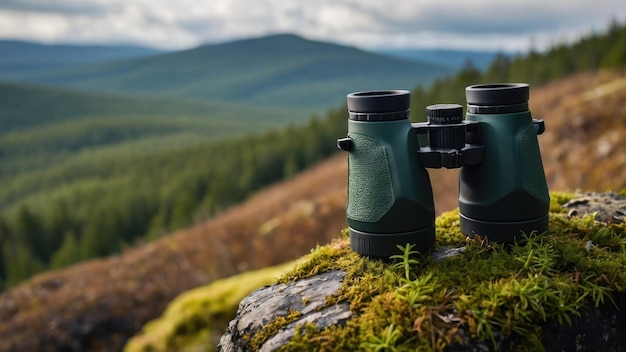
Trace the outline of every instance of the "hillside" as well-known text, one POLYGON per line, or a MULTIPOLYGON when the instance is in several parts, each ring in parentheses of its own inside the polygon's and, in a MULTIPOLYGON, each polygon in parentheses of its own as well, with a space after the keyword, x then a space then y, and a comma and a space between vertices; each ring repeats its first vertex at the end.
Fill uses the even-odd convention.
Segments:
POLYGON ((43 44, 12 40, 0 40, 0 79, 11 81, 26 80, 30 77, 60 69, 84 64, 114 60, 143 57, 161 53, 162 51, 143 47, 118 45, 102 46, 95 45, 43 44))
MULTIPOLYGON (((67 266, 76 262, 117 253, 139 241, 151 240, 210 217, 245 198, 262 187, 292 175, 337 151, 334 145, 338 130, 344 130, 345 119, 331 110, 322 118, 305 115, 297 109, 277 108, 262 108, 246 113, 246 108, 200 111, 198 115, 167 115, 172 99, 147 97, 121 99, 117 96, 69 92, 57 89, 29 87, 7 93, 11 100, 0 120, 19 123, 18 114, 11 107, 32 111, 32 115, 21 116, 33 122, 8 133, 0 133, 0 290, 14 285, 38 272, 67 266), (72 109, 80 112, 93 111, 102 115, 77 116, 72 109), (106 114, 107 111, 132 110, 137 112, 106 114), (75 107, 63 98, 78 99, 75 107), (54 107, 68 114, 54 115, 54 107), (130 103, 126 106, 115 106, 116 102, 130 103), (131 104, 142 101, 153 106, 131 104), (47 122, 58 116, 62 121, 47 122)), ((212 105, 208 102, 195 104, 200 108, 212 105)), ((228 107, 226 103, 215 107, 228 107)))
MULTIPOLYGON (((254 133, 258 134, 290 124, 303 125, 313 112, 303 109, 277 107, 249 107, 227 102, 190 100, 172 97, 127 96, 117 93, 90 93, 58 88, 0 82, 0 95, 3 99, 0 110, 0 211, 2 212, 33 197, 50 198, 50 192, 58 192, 61 184, 66 193, 80 182, 97 179, 110 185, 118 178, 127 178, 132 174, 138 173, 142 165, 158 163, 171 164, 171 159, 190 153, 193 148, 206 148, 220 140, 254 133)), ((144 174, 140 177, 145 181, 149 177, 144 174)))
POLYGON ((0 105, 0 135, 15 131, 22 131, 44 127, 53 129, 64 123, 77 123, 89 119, 109 120, 122 118, 128 121, 150 118, 154 119, 167 118, 173 128, 185 126, 179 122, 187 118, 194 118, 195 122, 212 124, 213 135, 230 135, 233 131, 250 132, 281 126, 288 122, 305 122, 313 110, 279 107, 255 107, 215 100, 194 100, 165 96, 154 97, 148 96, 136 96, 118 93, 94 93, 55 87, 0 82, 0 95, 3 99, 0 105), (220 123, 228 128, 220 130, 220 123))
POLYGON ((318 243, 327 243, 345 224, 343 209, 345 204, 345 156, 337 156, 335 161, 326 162, 302 174, 295 179, 260 192, 244 203, 207 222, 107 259, 94 260, 62 270, 44 273, 0 295, 0 350, 30 351, 40 346, 82 346, 86 349, 105 350, 111 346, 119 346, 147 321, 160 313, 167 303, 180 292, 208 283, 217 278, 294 259, 307 252, 318 243))
MULTIPOLYGON (((81 346, 95 350, 119 346, 148 320, 156 317, 173 297, 185 290, 240 272, 288 261, 306 253, 318 243, 323 244, 338 236, 340 229, 344 227, 347 164, 345 155, 339 154, 289 181, 268 188, 256 194, 247 201, 206 222, 137 248, 128 250, 121 255, 77 265, 64 270, 44 273, 0 295, 0 350, 32 350, 40 346, 81 346)), ((622 103, 626 97, 626 74, 622 71, 605 71, 600 73, 581 73, 542 87, 532 87, 530 102, 534 116, 546 120, 546 133, 540 136, 544 166, 551 190, 595 189, 626 189, 625 159, 622 146, 626 144, 626 112, 622 103)), ((452 170, 434 170, 432 180, 438 214, 456 207, 456 172, 452 170)))
POLYGON ((0 40, 0 51, 4 54, 0 58, 0 63, 8 63, 10 62, 27 64, 37 62, 51 64, 61 63, 66 64, 71 64, 104 61, 116 59, 143 57, 161 53, 164 52, 162 50, 138 46, 124 45, 87 45, 65 44, 46 44, 15 40, 0 40))
POLYGON ((390 49, 386 50, 382 49, 375 52, 400 58, 444 66, 454 70, 455 72, 462 69, 469 61, 479 70, 483 70, 487 68, 499 54, 503 54, 509 57, 513 57, 513 53, 500 53, 492 51, 441 49, 390 49))
POLYGON ((83 90, 164 95, 198 99, 234 101, 253 105, 327 108, 341 103, 341 97, 352 91, 364 89, 397 88, 411 89, 418 83, 426 84, 434 78, 452 71, 435 65, 403 60, 367 52, 354 48, 307 40, 293 35, 275 35, 266 37, 203 46, 193 49, 141 58, 87 65, 46 73, 28 78, 28 82, 69 87, 83 90))

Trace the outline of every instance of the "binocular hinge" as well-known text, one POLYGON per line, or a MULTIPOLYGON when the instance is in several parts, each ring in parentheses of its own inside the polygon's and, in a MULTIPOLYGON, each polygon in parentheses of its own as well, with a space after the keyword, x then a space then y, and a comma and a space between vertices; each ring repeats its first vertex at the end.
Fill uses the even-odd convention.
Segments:
POLYGON ((480 145, 472 145, 466 144, 465 147, 459 150, 455 149, 445 150, 434 150, 429 147, 423 147, 418 150, 417 153, 418 160, 421 166, 428 168, 439 168, 444 167, 450 169, 455 168, 459 168, 464 166, 480 164, 483 160, 484 154, 484 146, 480 145))
POLYGON ((479 164, 483 161, 484 153, 484 146, 478 137, 480 130, 480 123, 472 121, 462 121, 461 123, 453 124, 437 125, 429 123, 412 123, 412 127, 416 134, 429 134, 431 146, 422 146, 418 149, 417 154, 418 160, 421 166, 429 168, 439 168, 444 167, 449 169, 454 168, 459 168, 468 165, 474 165, 479 164), (442 131, 449 134, 454 133, 460 134, 461 141, 461 145, 444 144, 441 146, 434 144, 431 133, 434 131, 442 131), (465 144, 462 143, 464 138, 465 144))

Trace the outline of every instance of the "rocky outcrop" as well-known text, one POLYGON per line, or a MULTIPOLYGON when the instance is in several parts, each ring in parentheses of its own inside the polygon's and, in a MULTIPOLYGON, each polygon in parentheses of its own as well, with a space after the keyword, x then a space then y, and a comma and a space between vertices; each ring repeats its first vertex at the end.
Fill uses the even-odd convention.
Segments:
POLYGON ((624 223, 626 212, 626 197, 613 192, 606 193, 587 193, 577 196, 563 205, 568 211, 568 216, 583 216, 586 214, 593 214, 596 221, 604 223, 624 223))
POLYGON ((264 326, 280 317, 287 317, 292 316, 293 321, 279 330, 259 347, 260 351, 274 351, 291 339, 295 332, 297 325, 303 325, 307 323, 314 323, 317 329, 322 329, 328 326, 345 323, 352 315, 349 304, 345 302, 325 307, 326 298, 336 293, 341 287, 345 272, 338 270, 334 270, 306 279, 297 281, 291 284, 279 284, 258 289, 241 301, 237 315, 237 317, 230 322, 227 333, 221 338, 217 351, 246 351, 251 350, 248 340, 254 339, 257 334, 263 333, 264 326), (245 340, 243 336, 249 336, 245 340))
MULTIPOLYGON (((230 322, 227 333, 221 339, 218 351, 226 352, 259 350, 264 351, 275 351, 290 341, 296 331, 296 326, 311 322, 320 331, 329 326, 344 324, 355 316, 350 310, 350 302, 342 302, 326 305, 327 297, 333 295, 341 288, 345 275, 344 271, 332 270, 304 279, 285 284, 279 284, 259 289, 244 299, 240 304, 237 316, 230 322), (281 317, 289 319, 288 323, 282 323, 270 328, 281 317), (250 344, 261 334, 267 335, 259 339, 262 343, 255 345, 250 344)), ((616 292, 602 305, 590 305, 577 316, 572 316, 569 324, 553 320, 537 321, 537 326, 542 331, 540 344, 548 351, 564 351, 568 350, 587 351, 619 351, 626 343, 626 336, 622 333, 626 327, 626 292, 616 292)), ((613 193, 588 193, 574 197, 563 205, 568 217, 581 217, 587 214, 594 214, 596 223, 611 224, 623 223, 626 209, 626 197, 613 193)), ((446 351, 478 351, 507 350, 510 346, 522 343, 519 335, 511 337, 495 333, 493 341, 482 341, 474 336, 467 324, 458 324, 457 342, 448 344, 446 351)), ((432 253, 433 261, 445 261, 466 251, 466 247, 441 246, 432 253)), ((450 314, 450 321, 455 320, 454 314, 450 314)))

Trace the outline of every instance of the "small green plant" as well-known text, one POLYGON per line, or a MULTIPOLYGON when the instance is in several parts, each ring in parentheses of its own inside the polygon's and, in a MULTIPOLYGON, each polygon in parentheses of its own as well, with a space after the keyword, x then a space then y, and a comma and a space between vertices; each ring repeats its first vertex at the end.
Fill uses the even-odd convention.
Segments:
POLYGON ((382 336, 378 336, 374 335, 370 336, 368 341, 362 343, 360 347, 363 349, 378 352, 391 352, 399 350, 396 347, 398 341, 402 336, 399 330, 391 324, 384 330, 382 336))
POLYGON ((406 281, 410 281, 411 265, 418 265, 420 261, 411 257, 420 253, 412 250, 415 246, 414 244, 408 244, 408 242, 405 246, 397 245, 397 247, 403 254, 395 255, 391 256, 390 259, 395 259, 400 260, 391 267, 395 268, 404 269, 404 278, 406 281))
POLYGON ((551 245, 545 242, 545 236, 538 235, 534 232, 530 234, 522 234, 522 241, 513 246, 512 250, 515 260, 523 263, 523 267, 518 271, 517 276, 523 272, 528 272, 535 275, 550 274, 556 269, 554 267, 558 258, 558 254, 551 245))
POLYGON ((405 284, 395 291, 395 296, 407 302, 411 308, 417 308, 424 304, 424 303, 432 301, 433 297, 434 289, 438 284, 436 278, 432 278, 434 274, 430 273, 424 276, 416 278, 415 280, 406 282, 405 284))

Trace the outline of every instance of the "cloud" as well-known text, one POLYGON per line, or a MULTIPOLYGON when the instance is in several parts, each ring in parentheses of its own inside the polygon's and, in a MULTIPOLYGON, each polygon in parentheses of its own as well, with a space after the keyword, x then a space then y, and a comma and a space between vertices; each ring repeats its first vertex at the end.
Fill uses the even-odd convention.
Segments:
POLYGON ((207 2, 187 0, 1 0, 0 5, 0 38, 19 38, 49 42, 131 43, 170 48, 181 48, 207 43, 281 32, 291 32, 315 39, 332 41, 364 47, 387 47, 400 46, 423 47, 460 47, 482 49, 525 49, 532 42, 537 46, 544 46, 557 39, 567 39, 605 27, 611 19, 626 20, 626 7, 621 0, 571 0, 567 1, 525 0, 498 1, 494 0, 409 0, 393 2, 374 0, 256 0, 253 4, 248 0, 214 0, 207 2))
POLYGON ((93 13, 94 14, 99 14, 111 7, 107 4, 89 0, 87 1, 63 0, 3 0, 0 4, 0 8, 19 12, 58 14, 68 14, 68 15, 93 13))

